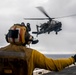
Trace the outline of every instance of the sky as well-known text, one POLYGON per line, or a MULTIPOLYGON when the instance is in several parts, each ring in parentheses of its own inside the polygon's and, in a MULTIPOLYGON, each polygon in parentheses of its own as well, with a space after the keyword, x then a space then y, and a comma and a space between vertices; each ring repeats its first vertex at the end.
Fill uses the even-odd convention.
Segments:
POLYGON ((33 30, 29 33, 31 34, 37 39, 39 39, 39 43, 34 45, 31 44, 30 47, 31 48, 35 49, 41 52, 41 53, 54 54, 65 54, 72 53, 76 54, 76 16, 74 16, 63 18, 54 19, 54 20, 58 20, 58 21, 62 22, 62 31, 59 32, 58 35, 55 35, 55 32, 51 32, 48 36, 47 32, 46 34, 42 34, 37 37, 35 37, 37 36, 31 33, 33 31, 36 31, 36 27, 37 23, 39 26, 40 24, 48 21, 44 20, 46 21, 36 21, 38 20, 34 21, 24 20, 24 18, 31 17, 29 18, 36 17, 47 17, 44 14, 39 11, 36 7, 41 6, 44 8, 50 17, 55 17, 53 18, 59 17, 71 15, 76 14, 76 0, 0 0, 0 47, 4 47, 4 46, 8 45, 8 44, 5 39, 5 34, 7 34, 9 28, 14 24, 24 22, 26 25, 26 23, 30 23, 31 25, 31 29, 33 30))

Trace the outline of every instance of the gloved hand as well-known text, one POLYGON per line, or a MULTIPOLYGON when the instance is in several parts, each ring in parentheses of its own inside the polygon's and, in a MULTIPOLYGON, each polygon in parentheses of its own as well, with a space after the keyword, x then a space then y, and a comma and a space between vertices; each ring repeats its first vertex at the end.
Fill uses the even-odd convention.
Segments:
POLYGON ((72 56, 75 60, 76 63, 76 54, 73 56, 72 56))
POLYGON ((32 44, 37 44, 39 41, 40 40, 32 40, 32 44))

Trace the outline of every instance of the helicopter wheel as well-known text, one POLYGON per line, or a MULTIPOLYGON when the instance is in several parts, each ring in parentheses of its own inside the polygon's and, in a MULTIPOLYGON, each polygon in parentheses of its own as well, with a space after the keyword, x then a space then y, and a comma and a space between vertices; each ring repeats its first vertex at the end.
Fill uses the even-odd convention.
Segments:
POLYGON ((57 36, 58 32, 56 32, 56 34, 57 36))
POLYGON ((50 32, 47 33, 50 34, 50 32))

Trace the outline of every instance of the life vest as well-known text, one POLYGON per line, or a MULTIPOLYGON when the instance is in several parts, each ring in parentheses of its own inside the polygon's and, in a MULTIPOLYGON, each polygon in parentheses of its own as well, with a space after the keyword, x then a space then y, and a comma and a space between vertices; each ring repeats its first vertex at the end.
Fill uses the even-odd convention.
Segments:
POLYGON ((27 74, 27 69, 26 66, 27 68, 27 63, 25 59, 24 60, 25 56, 25 53, 23 52, 9 51, 2 51, 1 49, 0 54, 0 75, 27 75, 26 72, 27 74))
POLYGON ((6 38, 7 42, 14 44, 16 44, 21 45, 25 43, 25 39, 26 31, 26 27, 22 25, 18 24, 14 24, 9 30, 8 35, 7 33, 6 38))

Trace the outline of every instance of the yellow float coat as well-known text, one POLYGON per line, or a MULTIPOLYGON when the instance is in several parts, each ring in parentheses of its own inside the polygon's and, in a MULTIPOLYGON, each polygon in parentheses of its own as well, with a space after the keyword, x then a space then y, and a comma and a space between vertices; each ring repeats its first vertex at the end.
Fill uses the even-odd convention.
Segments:
POLYGON ((24 46, 20 46, 9 44, 11 45, 5 46, 7 47, 0 48, 0 50, 8 50, 6 51, 10 50, 19 51, 24 51, 26 55, 25 59, 27 60, 28 65, 27 70, 28 68, 27 75, 32 75, 33 71, 35 68, 39 68, 48 70, 53 71, 59 71, 72 64, 75 62, 74 58, 71 57, 67 58, 55 59, 49 58, 45 56, 41 53, 36 50, 28 48, 24 46))

